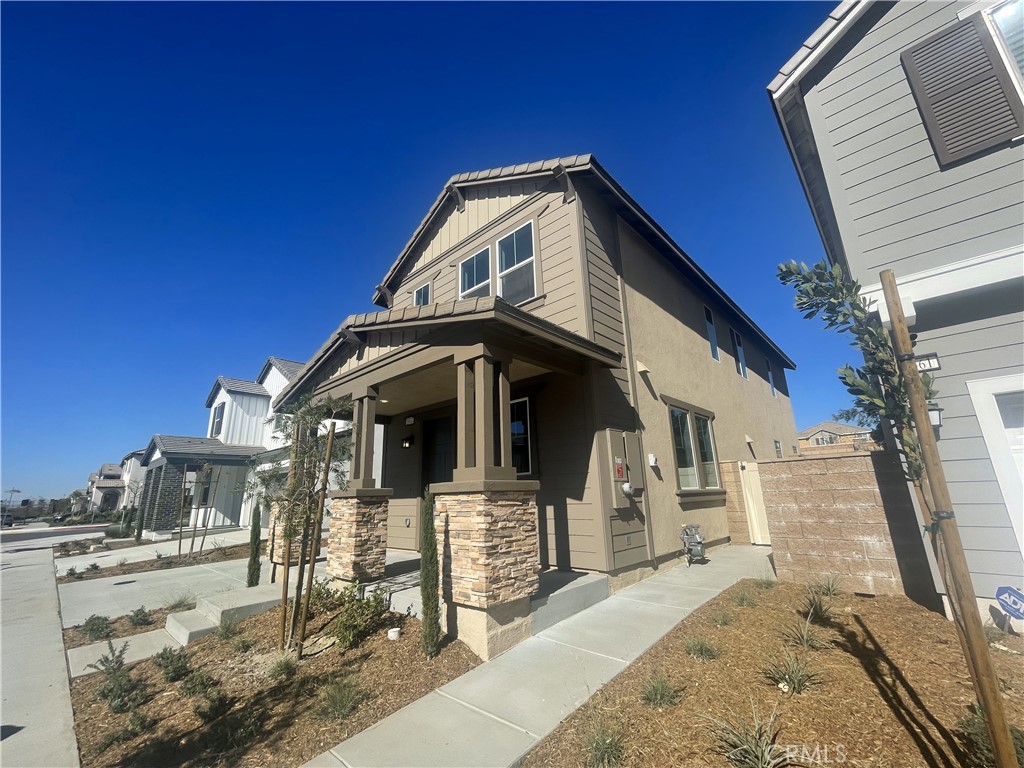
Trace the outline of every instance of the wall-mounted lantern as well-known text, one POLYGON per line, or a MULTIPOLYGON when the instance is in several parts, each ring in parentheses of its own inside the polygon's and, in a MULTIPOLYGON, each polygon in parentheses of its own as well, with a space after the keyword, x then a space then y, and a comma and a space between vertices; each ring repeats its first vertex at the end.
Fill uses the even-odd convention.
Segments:
POLYGON ((938 428, 942 426, 942 412, 945 410, 937 403, 929 400, 928 405, 928 409, 929 421, 932 427, 938 428))
POLYGON ((410 435, 402 439, 401 444, 402 449, 408 449, 412 447, 414 443, 414 436, 410 435))

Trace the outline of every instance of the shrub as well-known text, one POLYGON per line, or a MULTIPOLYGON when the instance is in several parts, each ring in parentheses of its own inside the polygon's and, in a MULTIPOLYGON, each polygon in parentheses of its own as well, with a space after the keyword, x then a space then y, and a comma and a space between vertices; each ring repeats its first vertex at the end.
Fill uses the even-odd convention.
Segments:
POLYGON ((109 619, 104 616, 92 615, 80 626, 90 640, 99 640, 109 638, 112 634, 112 630, 109 619))
POLYGON ((841 594, 840 588, 841 580, 839 576, 833 575, 829 575, 811 584, 808 589, 813 594, 829 597, 835 597, 841 594))
POLYGON ((765 677, 777 685, 784 692, 794 694, 800 694, 812 686, 821 684, 823 680, 820 672, 812 667, 805 659, 795 656, 787 650, 781 662, 772 662, 764 670, 765 677))
POLYGON ((808 621, 819 625, 826 626, 833 623, 834 619, 831 602, 826 596, 810 588, 806 596, 802 613, 808 621))
POLYGON ((756 588, 763 591, 772 589, 776 586, 777 582, 773 576, 768 573, 766 573, 755 580, 755 584, 756 588))
POLYGON ((756 607, 757 601, 753 594, 751 594, 747 589, 742 589, 737 592, 734 598, 734 602, 737 607, 756 607))
POLYGON ((378 588, 365 597, 359 599, 357 584, 341 590, 345 598, 339 614, 332 624, 331 633, 337 640, 340 649, 344 650, 354 647, 379 627, 390 606, 390 596, 386 589, 378 588))
POLYGON ((661 708, 675 705, 679 700, 681 691, 670 685, 663 673, 659 672, 652 676, 645 685, 640 697, 642 701, 652 707, 661 708))
POLYGON ((182 593, 173 597, 165 604, 164 608, 174 611, 191 610, 196 607, 196 598, 194 594, 188 593, 182 593))
POLYGON ((238 622, 228 619, 222 617, 217 630, 217 636, 223 640, 227 640, 239 634, 238 622))
MULTIPOLYGON (((965 761, 964 768, 991 768, 996 765, 991 743, 991 739, 982 709, 976 703, 968 706, 968 713, 957 722, 957 734, 963 744, 965 761)), ((1010 725, 1010 730, 1018 764, 1024 767, 1024 730, 1010 725)))
POLYGON ((111 712, 122 713, 135 709, 145 701, 147 690, 145 683, 133 679, 125 667, 124 658, 129 644, 125 643, 116 652, 108 639, 108 654, 104 654, 95 664, 88 665, 88 667, 103 672, 106 680, 97 690, 97 698, 106 701, 111 712))
POLYGON ((312 616, 323 615, 337 609, 346 601, 342 591, 331 586, 331 580, 315 578, 311 587, 310 594, 309 611, 312 616))
POLYGON ((440 639, 440 612, 438 596, 439 578, 437 544, 435 528, 433 499, 431 494, 426 493, 421 503, 420 524, 420 547, 421 561, 420 580, 421 602, 421 650, 428 659, 436 655, 440 639))
POLYGON ((86 568, 86 572, 95 572, 100 570, 100 565, 94 562, 89 564, 86 568))
POLYGON ((66 556, 70 554, 70 547, 69 542, 63 541, 58 544, 58 549, 60 554, 66 556))
POLYGON ((603 725, 598 725, 590 734, 587 745, 587 768, 611 768, 621 764, 625 756, 625 748, 621 734, 617 731, 603 725))
POLYGON ((154 663, 162 672, 165 680, 169 682, 174 682, 186 678, 191 672, 188 654, 184 648, 173 649, 169 647, 165 647, 153 657, 154 663))
POLYGON ((683 645, 685 652, 699 662, 717 659, 720 655, 720 651, 712 644, 702 638, 688 638, 683 645))
POLYGON ((217 687, 206 692, 199 702, 193 707, 193 711, 203 722, 208 724, 225 716, 230 710, 233 703, 230 697, 217 687))
POLYGON ((260 548, 261 526, 261 512, 260 503, 253 504, 251 515, 249 549, 249 555, 247 565, 246 587, 252 587, 259 585, 261 569, 260 548))
POLYGON ((219 685, 218 681, 206 672, 200 670, 190 673, 182 682, 180 688, 182 694, 188 698, 206 696, 215 688, 219 685))
POLYGON ((80 579, 83 577, 78 573, 76 568, 72 566, 67 569, 65 575, 70 578, 76 579, 80 579))
POLYGON ((713 623, 718 627, 722 627, 730 625, 732 622, 732 616, 727 612, 723 611, 716 614, 713 618, 713 623))
POLYGON ((116 563, 117 567, 122 567, 127 566, 128 562, 127 558, 120 558, 116 563))
POLYGON ((832 643, 821 637, 811 624, 809 617, 804 622, 799 622, 783 630, 783 639, 788 645, 802 648, 806 650, 824 650, 832 647, 832 643))
POLYGON ((131 714, 127 726, 107 734, 100 742, 97 748, 96 754, 100 755, 115 744, 128 741, 148 731, 156 724, 156 720, 135 709, 131 714))
POLYGON ((268 676, 273 680, 278 681, 287 680, 294 676, 297 669, 297 663, 294 657, 289 654, 281 656, 268 670, 268 676))
POLYGON ((135 609, 128 614, 128 621, 133 626, 146 626, 152 624, 152 620, 150 617, 149 613, 144 606, 140 606, 139 608, 135 609))
POLYGON ((317 713, 321 719, 337 721, 346 718, 360 702, 361 696, 355 681, 351 678, 347 678, 327 686, 317 713))
POLYGON ((238 635, 232 640, 232 645, 235 650, 240 653, 245 653, 252 649, 255 645, 255 641, 249 637, 244 635, 238 635))
POLYGON ((154 553, 154 555, 155 559, 159 561, 166 557, 166 555, 158 550, 157 549, 154 553))
POLYGON ((131 534, 131 528, 123 527, 119 524, 115 524, 107 527, 104 532, 104 536, 107 538, 117 539, 122 538, 128 538, 131 534))
POLYGON ((734 768, 783 768, 791 763, 791 759, 787 757, 785 749, 778 742, 782 727, 776 725, 777 716, 774 709, 768 719, 761 719, 752 705, 752 722, 749 723, 733 716, 732 721, 708 718, 711 723, 711 732, 715 742, 714 752, 724 757, 734 768))

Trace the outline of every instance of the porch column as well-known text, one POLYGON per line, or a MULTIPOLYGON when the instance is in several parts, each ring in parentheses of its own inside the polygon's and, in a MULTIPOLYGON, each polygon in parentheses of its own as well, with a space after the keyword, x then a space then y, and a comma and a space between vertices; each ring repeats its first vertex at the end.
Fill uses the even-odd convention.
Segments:
POLYGON ((457 364, 457 437, 456 472, 464 471, 475 466, 475 414, 474 375, 471 362, 464 361, 457 364))
POLYGON ((478 348, 462 359, 456 359, 458 381, 457 432, 457 465, 452 477, 456 482, 492 480, 516 480, 516 474, 511 458, 509 359, 478 348))
POLYGON ((496 361, 495 367, 498 390, 498 420, 500 436, 500 455, 498 459, 500 466, 511 470, 511 477, 516 477, 515 470, 512 460, 510 393, 510 381, 509 374, 510 362, 506 360, 496 361))
POLYGON ((371 387, 365 395, 354 400, 353 409, 353 430, 354 444, 350 464, 349 489, 372 488, 377 485, 373 474, 374 433, 377 399, 377 390, 371 387))

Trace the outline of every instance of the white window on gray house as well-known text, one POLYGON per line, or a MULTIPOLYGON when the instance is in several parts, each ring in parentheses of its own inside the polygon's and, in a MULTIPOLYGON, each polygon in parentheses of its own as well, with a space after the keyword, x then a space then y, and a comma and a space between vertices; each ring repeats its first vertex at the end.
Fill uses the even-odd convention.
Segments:
POLYGON ((430 284, 428 283, 418 288, 414 293, 413 300, 414 306, 424 306, 430 303, 430 284))
POLYGON ((697 476, 689 420, 687 411, 677 408, 670 408, 670 413, 673 435, 678 484, 680 489, 689 489, 698 488, 697 476))
POLYGON ((783 450, 781 442, 779 440, 775 440, 774 443, 775 453, 777 458, 783 458, 783 450))
POLYGON ((512 304, 519 304, 536 296, 534 266, 533 226, 532 222, 528 222, 514 232, 497 241, 498 263, 498 295, 512 304))
POLYGON ((901 53, 901 61, 940 167, 945 167, 1011 141, 1024 134, 1024 103, 1021 96, 1019 53, 1023 55, 1021 0, 1012 0, 984 13, 976 13, 937 32, 901 53))
POLYGON ((210 431, 210 438, 217 437, 221 434, 223 423, 223 419, 225 407, 225 403, 222 402, 215 407, 213 414, 213 418, 210 431))
POLYGON ((671 406, 669 410, 672 431, 678 487, 682 490, 707 489, 715 489, 720 487, 717 460, 710 417, 679 407, 671 406))
POLYGON ((510 406, 511 422, 512 462, 516 469, 518 475, 531 474, 532 470, 532 459, 530 445, 530 423, 529 402, 527 398, 511 400, 510 406))
POLYGON ((729 331, 731 344, 736 368, 736 372, 744 378, 748 378, 747 368, 742 339, 740 335, 734 330, 730 326, 729 331))
POLYGON ((460 298, 473 298, 490 296, 490 251, 489 246, 460 263, 460 298))
POLYGON ((717 361, 721 359, 717 339, 717 335, 713 315, 711 309, 705 305, 704 309, 707 337, 709 342, 712 358, 717 361))
POLYGON ((719 483, 717 465, 711 429, 711 423, 709 418, 698 414, 694 414, 698 451, 701 464, 701 470, 702 488, 719 488, 719 483))
POLYGON ((771 364, 770 359, 766 358, 766 364, 768 381, 772 397, 776 397, 777 395, 776 388, 773 371, 771 364))

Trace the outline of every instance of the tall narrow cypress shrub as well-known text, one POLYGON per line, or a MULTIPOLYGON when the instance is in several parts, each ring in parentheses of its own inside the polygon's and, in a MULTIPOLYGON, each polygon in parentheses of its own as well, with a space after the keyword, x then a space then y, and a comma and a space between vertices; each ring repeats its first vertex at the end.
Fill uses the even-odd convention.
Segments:
POLYGON ((256 587, 259 583, 261 570, 260 549, 262 505, 258 502, 253 505, 251 517, 249 548, 249 555, 247 571, 247 587, 256 587))
POLYGON ((432 658, 437 652, 440 639, 439 576, 436 534, 434 524, 433 496, 427 491, 422 501, 420 520, 420 552, 421 556, 420 581, 422 612, 421 649, 428 658, 432 658))

